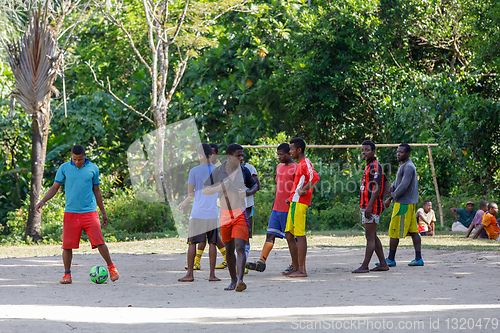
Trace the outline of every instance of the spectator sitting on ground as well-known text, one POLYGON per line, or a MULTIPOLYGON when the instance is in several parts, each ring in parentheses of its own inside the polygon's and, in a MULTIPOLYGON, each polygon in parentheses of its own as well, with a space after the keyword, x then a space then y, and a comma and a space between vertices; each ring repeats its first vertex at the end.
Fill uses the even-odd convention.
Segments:
POLYGON ((462 232, 467 232, 470 225, 477 211, 474 208, 474 202, 468 201, 466 205, 466 209, 462 209, 452 208, 450 209, 454 215, 455 221, 452 226, 451 231, 462 232), (458 218, 456 217, 458 213, 458 218))
POLYGON ((500 241, 500 228, 497 221, 495 216, 496 216, 498 212, 498 208, 497 204, 493 203, 488 203, 488 212, 484 213, 482 219, 482 223, 478 227, 475 234, 474 233, 473 239, 477 238, 482 230, 485 229, 488 235, 488 238, 493 240, 500 241))
POLYGON ((423 200, 423 207, 418 209, 416 213, 416 216, 418 224, 418 228, 420 235, 425 236, 433 236, 435 233, 435 222, 436 220, 435 213, 432 208, 432 202, 429 200, 423 200))
MULTIPOLYGON (((470 225, 468 230, 464 238, 468 238, 471 233, 474 235, 473 230, 477 230, 479 225, 481 225, 482 221, 482 217, 484 213, 488 211, 488 206, 489 202, 483 200, 479 202, 480 208, 476 213, 472 222, 470 225)), ((488 236, 485 229, 483 229, 479 235, 479 237, 487 239, 489 237, 488 236)))

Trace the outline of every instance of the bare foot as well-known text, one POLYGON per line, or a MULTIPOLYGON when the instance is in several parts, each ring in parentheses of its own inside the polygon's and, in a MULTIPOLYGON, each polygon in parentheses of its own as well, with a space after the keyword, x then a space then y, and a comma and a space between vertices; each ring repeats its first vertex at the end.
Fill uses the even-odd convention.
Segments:
POLYGON ((238 282, 236 286, 235 291, 240 292, 246 289, 247 288, 246 284, 242 281, 241 280, 239 281, 238 282))
POLYGON ((210 276, 208 280, 211 281, 222 281, 220 279, 215 276, 212 276, 211 278, 210 276))
POLYGON ((355 270, 352 271, 352 273, 369 273, 370 270, 366 267, 361 266, 355 270))
POLYGON ((287 275, 287 277, 293 278, 298 277, 306 277, 308 276, 306 272, 302 272, 296 271, 292 273, 287 275))
POLYGON ((389 266, 385 265, 386 266, 378 266, 374 268, 373 268, 369 271, 387 271, 389 270, 389 266))
POLYGON ((230 291, 235 290, 235 289, 237 282, 238 281, 231 281, 231 282, 228 287, 224 288, 224 290, 230 291))
POLYGON ((291 274, 292 274, 298 271, 298 269, 295 269, 287 273, 284 273, 282 272, 283 275, 288 276, 291 274))
POLYGON ((194 281, 194 277, 193 276, 189 276, 187 275, 182 278, 178 279, 179 282, 192 282, 194 281))

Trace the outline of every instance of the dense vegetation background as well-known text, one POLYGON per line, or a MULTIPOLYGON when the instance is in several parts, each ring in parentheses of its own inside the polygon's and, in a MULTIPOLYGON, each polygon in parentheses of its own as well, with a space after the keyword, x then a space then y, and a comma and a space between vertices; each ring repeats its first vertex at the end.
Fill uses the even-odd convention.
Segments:
MULTIPOLYGON (((208 42, 193 55, 168 109, 167 124, 194 116, 203 141, 219 143, 222 153, 229 143, 252 144, 278 144, 298 135, 309 144, 358 144, 367 138, 379 143, 417 142, 438 144, 433 154, 446 222, 451 224, 450 206, 463 206, 467 200, 498 200, 500 192, 500 106, 499 102, 500 32, 500 3, 493 0, 384 0, 289 1, 254 0, 246 5, 247 10, 230 12, 217 21, 205 36, 208 42)), ((67 55, 65 77, 68 102, 66 115, 60 99, 54 100, 45 174, 45 187, 51 187, 58 166, 69 159, 69 148, 76 143, 86 145, 90 159, 100 167, 106 206, 113 224, 105 230, 108 240, 125 239, 141 233, 176 234, 168 206, 141 202, 131 192, 125 153, 132 142, 154 129, 152 125, 127 109, 97 84, 86 62, 91 64, 100 78, 109 78, 115 92, 121 99, 143 113, 149 108, 151 97, 151 84, 143 65, 135 56, 125 36, 98 12, 77 36, 67 55)), ((9 106, 13 77, 6 59, 0 59, 0 222, 3 242, 22 241, 27 211, 30 170, 30 120, 17 103, 12 113, 9 106)), ((359 182, 363 166, 359 150, 310 150, 306 151, 323 179, 315 191, 308 224, 310 229, 351 228, 359 222, 358 209, 359 182)), ((259 171, 263 190, 256 194, 256 230, 265 231, 274 195, 274 171, 277 161, 273 150, 248 150, 248 157, 259 171)), ((42 229, 44 241, 59 241, 61 234, 63 196, 58 196, 45 208, 42 229)), ((412 156, 418 170, 421 199, 431 198, 437 208, 426 147, 414 149, 412 156)), ((140 1, 126 0, 119 15, 133 33, 147 39, 140 1)), ((377 154, 390 178, 394 179, 397 164, 395 149, 381 148, 377 154)), ((389 218, 384 212, 383 224, 387 225, 389 218)), ((62 91, 62 81, 59 77, 57 85, 62 91)))

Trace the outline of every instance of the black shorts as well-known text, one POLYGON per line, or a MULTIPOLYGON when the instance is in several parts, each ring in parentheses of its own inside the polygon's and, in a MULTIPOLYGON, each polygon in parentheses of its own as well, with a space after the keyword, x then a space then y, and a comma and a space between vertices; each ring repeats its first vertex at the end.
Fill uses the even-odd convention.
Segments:
POLYGON ((208 238, 208 244, 213 244, 217 243, 218 235, 218 219, 203 219, 191 218, 189 221, 189 231, 187 244, 191 244, 206 243, 208 238))

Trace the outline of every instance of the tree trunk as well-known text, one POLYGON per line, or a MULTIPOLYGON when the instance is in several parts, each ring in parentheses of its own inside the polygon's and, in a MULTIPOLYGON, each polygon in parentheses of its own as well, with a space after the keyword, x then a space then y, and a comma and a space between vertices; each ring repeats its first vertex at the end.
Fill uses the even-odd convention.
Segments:
POLYGON ((167 193, 167 189, 165 179, 164 149, 165 145, 165 125, 156 128, 156 136, 155 159, 155 178, 156 182, 157 192, 167 205, 168 204, 167 193))
POLYGON ((41 239, 41 214, 36 211, 35 206, 40 200, 45 163, 48 134, 50 119, 49 115, 50 113, 50 95, 44 102, 42 108, 32 115, 32 144, 31 165, 30 198, 30 204, 27 225, 26 224, 25 240, 28 241, 28 238, 36 242, 41 239))

